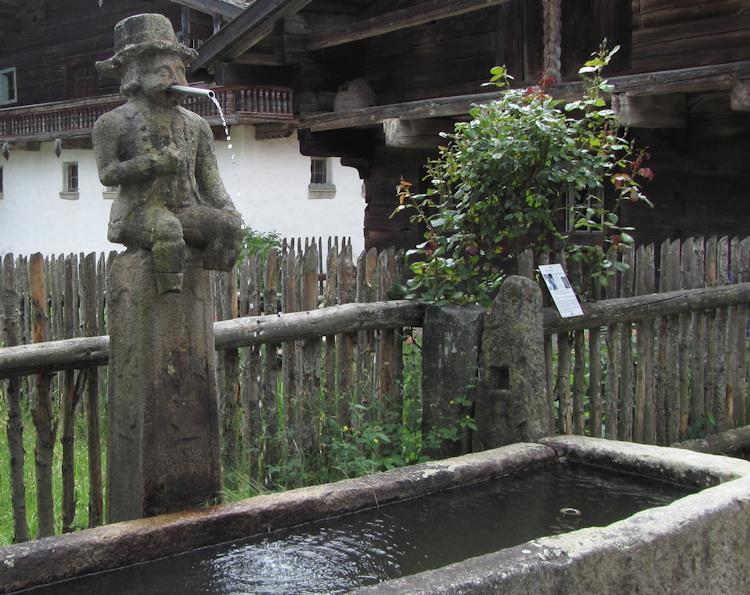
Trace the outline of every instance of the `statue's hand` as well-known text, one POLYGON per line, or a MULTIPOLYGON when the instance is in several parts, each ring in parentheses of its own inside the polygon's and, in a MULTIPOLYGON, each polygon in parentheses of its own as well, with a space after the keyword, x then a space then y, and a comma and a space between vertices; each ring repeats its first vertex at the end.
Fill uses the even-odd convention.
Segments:
POLYGON ((155 160, 155 168, 157 173, 162 173, 171 174, 177 172, 181 161, 181 153, 176 145, 172 144, 159 152, 155 160))

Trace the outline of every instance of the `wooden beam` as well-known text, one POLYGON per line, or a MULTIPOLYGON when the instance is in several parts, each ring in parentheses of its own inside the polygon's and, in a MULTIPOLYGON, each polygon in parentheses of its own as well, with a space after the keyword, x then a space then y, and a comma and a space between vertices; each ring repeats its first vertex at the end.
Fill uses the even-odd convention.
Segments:
POLYGON ((61 148, 65 150, 92 150, 93 148, 92 138, 90 134, 86 135, 86 136, 74 138, 61 138, 61 148))
POLYGON ((269 140, 289 137, 294 133, 295 128, 293 123, 270 123, 268 124, 259 124, 255 126, 255 139, 259 141, 264 140, 269 140))
MULTIPOLYGON (((233 319, 214 323, 215 346, 217 350, 232 349, 236 347, 321 337, 340 333, 412 326, 421 326, 424 317, 425 305, 419 301, 397 300, 385 302, 357 303, 338 305, 322 309, 269 316, 255 316, 233 319)), ((62 340, 0 348, 0 378, 92 366, 107 365, 109 358, 109 336, 92 337, 62 340)))
POLYGON ((202 12, 206 14, 213 15, 217 14, 230 20, 235 18, 245 10, 234 4, 220 0, 171 0, 173 3, 202 12))
POLYGON ((506 3, 511 0, 430 0, 415 5, 363 20, 331 30, 320 31, 309 36, 306 45, 307 50, 313 51, 344 44, 354 41, 373 37, 438 20, 457 16, 470 12, 506 3))
POLYGON ((635 95, 617 94, 613 96, 612 105, 614 111, 623 126, 627 127, 651 129, 661 128, 684 129, 687 125, 687 103, 686 94, 682 93, 660 95, 635 95))
MULTIPOLYGON (((11 140, 6 138, 2 140, 9 143, 8 144, 11 151, 20 151, 39 152, 41 148, 41 142, 36 140, 11 140)), ((48 139, 52 141, 52 138, 48 139)))
POLYGON ((232 61, 255 45, 270 33, 279 19, 295 13, 313 0, 268 0, 261 2, 256 2, 249 7, 236 18, 209 38, 199 49, 199 56, 191 65, 190 70, 194 72, 201 68, 209 68, 218 61, 232 61))
POLYGON ((750 424, 736 429, 729 430, 717 435, 707 437, 703 439, 698 439, 690 440, 673 445, 674 447, 706 453, 713 454, 726 454, 746 448, 750 448, 750 424))
POLYGON ((543 309, 543 317, 544 335, 550 335, 627 322, 635 322, 665 316, 750 303, 750 283, 701 288, 687 291, 682 290, 658 293, 626 298, 618 298, 580 304, 585 315, 569 318, 561 318, 557 310, 551 307, 543 309))
MULTIPOLYGON (((438 98, 379 106, 350 111, 301 116, 300 127, 309 129, 314 132, 345 128, 375 126, 381 125, 386 119, 399 118, 403 120, 468 115, 471 106, 499 99, 503 91, 438 98)), ((738 80, 750 78, 750 62, 745 61, 727 64, 609 78, 609 82, 615 86, 615 93, 631 96, 660 95, 672 93, 693 93, 705 91, 731 90, 738 80)), ((555 84, 550 91, 556 99, 573 100, 581 97, 583 86, 581 82, 555 84)))
POLYGON ((263 66, 281 66, 285 63, 274 54, 258 52, 246 52, 235 58, 231 63, 233 64, 263 66))
POLYGON ((441 144, 441 140, 445 142, 439 133, 444 132, 453 132, 455 121, 450 119, 403 120, 399 117, 384 120, 383 125, 386 147, 395 148, 408 148, 433 149, 441 144))

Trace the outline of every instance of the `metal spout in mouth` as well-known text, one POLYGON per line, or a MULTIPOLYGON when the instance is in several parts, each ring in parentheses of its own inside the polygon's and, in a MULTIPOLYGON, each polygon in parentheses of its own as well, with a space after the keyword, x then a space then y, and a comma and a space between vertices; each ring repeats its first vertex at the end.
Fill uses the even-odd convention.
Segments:
POLYGON ((172 85, 169 89, 170 93, 171 92, 200 97, 207 97, 213 100, 216 96, 213 90, 186 86, 178 85, 172 85))

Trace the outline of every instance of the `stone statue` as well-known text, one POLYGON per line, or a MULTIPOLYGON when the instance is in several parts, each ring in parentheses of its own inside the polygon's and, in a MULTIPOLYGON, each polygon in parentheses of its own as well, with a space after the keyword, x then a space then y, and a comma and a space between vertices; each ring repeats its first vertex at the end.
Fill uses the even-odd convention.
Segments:
POLYGON ((129 98, 127 103, 100 117, 94 126, 93 141, 100 181, 106 186, 120 186, 111 210, 108 237, 109 241, 151 251, 159 294, 182 291, 186 244, 203 250, 203 267, 212 270, 230 270, 235 262, 242 243, 242 221, 220 179, 213 147, 212 130, 204 119, 178 105, 181 95, 169 92, 172 85, 187 85, 185 67, 198 53, 178 42, 170 21, 160 14, 139 14, 123 20, 115 26, 115 56, 95 65, 101 74, 122 79, 121 93, 129 98))
POLYGON ((107 496, 107 522, 116 522, 183 510, 221 499, 222 479, 213 322, 214 309, 210 270, 231 270, 236 260, 242 241, 242 222, 219 177, 210 127, 202 118, 180 106, 173 85, 186 86, 185 64, 196 57, 196 52, 178 43, 169 19, 159 14, 138 14, 115 25, 115 56, 96 65, 101 73, 122 79, 121 90, 128 102, 99 118, 94 127, 94 148, 101 183, 120 188, 111 209, 108 238, 128 247, 113 259, 107 276, 107 311, 110 340, 108 397, 107 496))

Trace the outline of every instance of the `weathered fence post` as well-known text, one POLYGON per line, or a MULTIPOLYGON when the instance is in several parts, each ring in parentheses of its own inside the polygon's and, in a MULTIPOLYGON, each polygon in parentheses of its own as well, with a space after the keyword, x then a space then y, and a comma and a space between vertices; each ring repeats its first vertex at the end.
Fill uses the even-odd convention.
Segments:
MULTIPOLYGON (((62 447, 62 484, 63 488, 62 503, 62 529, 63 533, 74 531, 73 524, 76 512, 74 467, 75 415, 75 410, 80 392, 80 385, 85 375, 84 371, 79 372, 77 383, 75 370, 65 370, 63 374, 62 433, 61 443, 62 447)), ((77 258, 71 254, 64 262, 63 303, 63 322, 65 338, 73 338, 75 333, 74 320, 74 311, 78 308, 77 300, 78 294, 77 289, 74 285, 75 276, 74 269, 77 265, 77 258)))
POLYGON ((511 276, 504 281, 485 321, 482 337, 481 376, 477 391, 474 414, 478 430, 474 435, 474 450, 488 449, 517 442, 528 442, 552 434, 546 389, 541 290, 537 284, 525 277, 511 276))
MULTIPOLYGON (((248 464, 248 474, 252 476, 254 466, 257 471, 257 480, 262 480, 262 470, 259 464, 260 459, 258 446, 261 432, 260 384, 261 368, 261 345, 243 346, 242 353, 240 391, 239 397, 242 409, 242 448, 248 464)), ((239 291, 240 299, 239 316, 256 316, 261 314, 260 286, 261 272, 261 253, 250 256, 246 256, 241 265, 241 285, 239 291)))
MULTIPOLYGON (((395 372, 394 367, 395 345, 395 332, 392 328, 379 331, 379 337, 377 353, 377 376, 376 397, 380 405, 378 409, 379 415, 383 416, 386 410, 392 410, 395 399, 395 372)), ((387 290, 395 279, 395 253, 393 249, 382 251, 378 258, 378 284, 376 295, 378 301, 388 301, 387 290)))
MULTIPOLYGON (((314 453, 318 450, 319 440, 320 399, 319 395, 320 385, 320 378, 318 374, 320 361, 320 338, 303 340, 301 350, 301 385, 296 404, 295 440, 299 449, 308 454, 314 453)), ((306 249, 303 259, 302 278, 302 311, 313 311, 317 309, 318 301, 318 255, 317 246, 314 242, 306 249)))
MULTIPOLYGON (((337 419, 341 426, 351 426, 351 407, 353 407, 354 393, 354 348, 356 333, 343 333, 336 336, 336 351, 338 376, 337 381, 337 419)), ((345 304, 354 302, 356 298, 356 272, 353 260, 351 243, 343 246, 339 257, 336 271, 337 275, 336 295, 338 304, 345 304)))
MULTIPOLYGON (((294 436, 295 420, 294 407, 296 403, 299 383, 299 367, 297 363, 297 345, 295 341, 289 341, 282 344, 282 371, 283 385, 282 408, 282 419, 284 456, 288 456, 291 451, 291 441, 294 436)), ((283 298, 283 313, 299 312, 298 268, 297 257, 293 245, 283 256, 282 268, 283 298)))
MULTIPOLYGON (((357 369, 356 380, 358 394, 357 403, 363 407, 362 414, 368 417, 374 393, 374 380, 376 340, 374 331, 360 331, 357 337, 357 360, 356 365, 357 369)), ((372 302, 376 300, 377 276, 377 252, 375 247, 359 255, 357 263, 356 301, 359 303, 372 302)))
POLYGON ((479 347, 483 327, 485 311, 481 306, 429 306, 425 312, 422 345, 422 392, 423 398, 422 431, 425 437, 435 438, 436 446, 425 447, 425 453, 433 458, 446 458, 470 451, 470 442, 459 421, 471 415, 471 409, 462 403, 473 400, 479 365, 479 347))
MULTIPOLYGON (((36 385, 34 404, 32 408, 32 417, 37 433, 35 454, 38 516, 37 537, 53 536, 55 531, 53 497, 53 457, 57 428, 57 423, 54 417, 50 393, 50 373, 36 374, 35 381, 36 385)), ((48 321, 47 297, 45 281, 44 258, 38 253, 31 256, 29 266, 34 344, 47 341, 48 321)))
MULTIPOLYGON (((222 458, 225 474, 238 469, 240 441, 239 376, 239 349, 223 350, 217 353, 217 375, 222 433, 222 458)), ((214 271, 213 275, 214 285, 214 297, 216 304, 215 320, 224 320, 238 318, 237 284, 237 267, 235 266, 230 272, 214 271)))
MULTIPOLYGON (((88 440, 89 494, 89 527, 95 527, 101 525, 103 521, 103 493, 102 458, 100 434, 99 395, 98 370, 95 366, 86 370, 86 415, 88 440)), ((84 333, 88 338, 98 335, 97 322, 97 307, 96 256, 92 252, 84 258, 82 271, 83 291, 84 333)))
MULTIPOLYGON (((278 398, 278 384, 280 369, 278 358, 279 343, 274 342, 266 344, 263 365, 260 395, 261 434, 258 438, 261 445, 261 453, 262 465, 267 468, 276 464, 279 459, 279 454, 278 434, 279 426, 277 402, 278 398)), ((264 276, 264 311, 267 316, 275 316, 278 312, 277 300, 280 284, 280 261, 278 251, 273 247, 269 252, 265 263, 264 276)))
MULTIPOLYGON (((14 376, 7 379, 5 394, 8 417, 6 432, 8 443, 10 462, 11 499, 13 511, 14 543, 28 542, 29 537, 28 526, 26 518, 26 511, 24 473, 24 463, 23 426, 18 377, 14 376)), ((17 305, 18 299, 15 284, 15 274, 13 254, 6 254, 2 264, 4 333, 6 346, 11 347, 17 345, 18 319, 17 305)))

